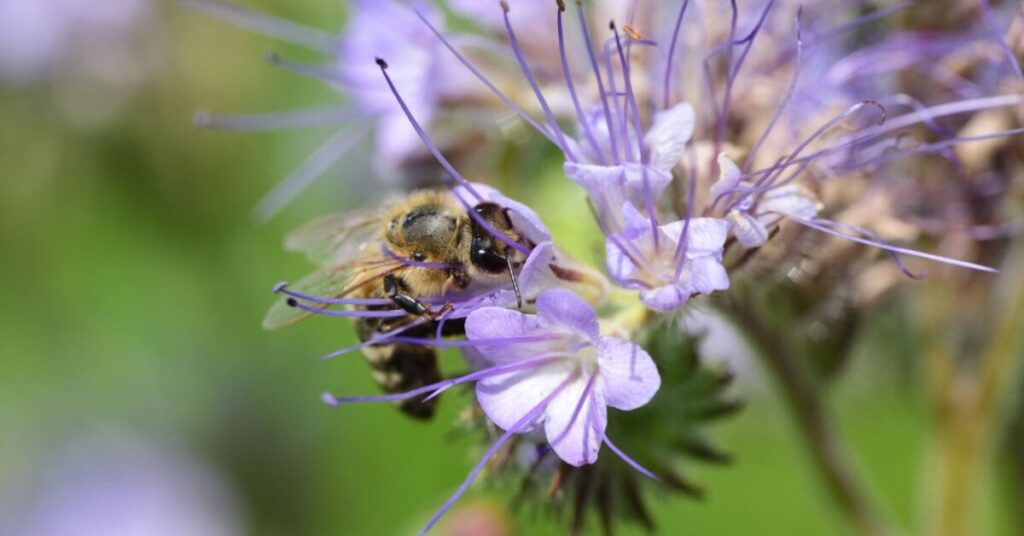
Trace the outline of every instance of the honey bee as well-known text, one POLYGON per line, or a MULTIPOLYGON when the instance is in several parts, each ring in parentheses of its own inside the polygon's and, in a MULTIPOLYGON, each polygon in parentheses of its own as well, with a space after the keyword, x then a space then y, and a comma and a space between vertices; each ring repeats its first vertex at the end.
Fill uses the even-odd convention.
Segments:
MULTIPOLYGON (((397 312, 386 316, 353 318, 356 332, 363 342, 401 328, 403 336, 429 337, 435 333, 439 316, 453 307, 442 298, 472 289, 493 287, 510 281, 520 306, 521 298, 516 277, 527 257, 494 235, 487 227, 528 249, 534 246, 514 224, 508 208, 484 200, 472 207, 476 217, 449 191, 425 190, 413 193, 383 209, 332 215, 316 220, 288 236, 285 242, 286 249, 303 251, 322 268, 288 288, 293 291, 321 298, 355 298, 353 306, 359 310, 397 312)), ((361 348, 376 382, 388 393, 404 392, 441 380, 435 349, 426 346, 387 342, 361 348)), ((264 328, 271 329, 289 325, 313 314, 327 304, 305 305, 288 296, 273 306, 264 321, 264 328)), ((427 419, 433 415, 436 398, 425 402, 419 397, 401 402, 400 409, 414 418, 427 419)), ((464 329, 462 320, 445 321, 443 335, 460 334, 464 329)))

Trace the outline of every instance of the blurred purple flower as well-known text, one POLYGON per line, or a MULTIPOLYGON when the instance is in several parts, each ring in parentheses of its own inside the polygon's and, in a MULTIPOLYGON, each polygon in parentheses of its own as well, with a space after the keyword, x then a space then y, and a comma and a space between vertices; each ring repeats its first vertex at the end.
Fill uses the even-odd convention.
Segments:
POLYGON ((0 0, 0 87, 9 86, 47 99, 47 106, 74 127, 88 130, 103 127, 120 116, 138 92, 162 67, 164 41, 160 32, 162 21, 155 14, 155 0, 0 0))
MULTIPOLYGON (((535 38, 542 39, 551 35, 553 20, 551 7, 552 2, 548 0, 506 0, 510 7, 510 19, 514 27, 523 29, 528 42, 535 38)), ((448 5, 457 13, 471 20, 487 30, 503 34, 505 29, 502 14, 498 1, 478 0, 448 0, 448 5)))
POLYGON ((43 76, 84 43, 119 41, 132 32, 148 17, 151 5, 150 0, 107 0, 100 2, 89 0, 0 0, 0 79, 14 83, 32 81, 43 76))
POLYGON ((157 444, 123 437, 119 434, 93 435, 89 438, 72 441, 54 456, 47 458, 39 476, 23 488, 11 505, 9 525, 0 518, 0 533, 37 536, 180 536, 228 536, 244 534, 244 528, 236 500, 225 481, 209 467, 165 444, 157 444))
POLYGON ((423 0, 408 3, 395 0, 356 0, 351 3, 351 16, 340 37, 334 62, 340 81, 339 90, 352 99, 360 114, 372 116, 377 122, 375 147, 378 161, 400 160, 422 149, 419 139, 390 92, 372 59, 383 56, 394 66, 395 82, 403 88, 403 96, 412 113, 425 123, 429 123, 445 98, 453 98, 466 93, 464 70, 457 67, 430 30, 417 16, 416 11, 437 26, 443 26, 443 13, 432 4, 423 0))
POLYGON ((423 0, 404 2, 397 0, 355 0, 350 6, 349 18, 344 29, 336 35, 245 9, 220 0, 178 0, 184 5, 254 31, 309 48, 324 55, 326 66, 302 65, 272 54, 271 61, 284 69, 322 81, 337 91, 348 101, 339 105, 258 115, 222 115, 199 112, 196 123, 203 127, 242 130, 275 130, 321 125, 342 125, 339 131, 313 152, 310 157, 284 179, 255 206, 254 213, 261 219, 268 219, 339 162, 369 135, 374 137, 372 162, 382 180, 396 180, 398 167, 407 159, 423 151, 415 131, 409 127, 402 109, 392 96, 374 61, 375 57, 385 57, 396 66, 396 82, 402 87, 408 109, 427 124, 433 119, 444 102, 472 93, 468 76, 444 50, 444 46, 420 17, 443 28, 443 14, 433 3, 423 0))

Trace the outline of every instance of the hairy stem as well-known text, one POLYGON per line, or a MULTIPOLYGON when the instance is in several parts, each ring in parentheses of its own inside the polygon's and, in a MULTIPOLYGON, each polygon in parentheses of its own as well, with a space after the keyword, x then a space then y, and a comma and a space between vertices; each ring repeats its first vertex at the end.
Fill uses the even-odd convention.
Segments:
MULTIPOLYGON (((1003 412, 1010 406, 1024 356, 1021 340, 1024 332, 1024 280, 1012 278, 1003 282, 1012 288, 998 288, 995 295, 1008 297, 995 320, 987 347, 982 348, 977 366, 969 369, 952 366, 951 354, 943 348, 933 349, 932 374, 937 381, 934 399, 938 421, 936 440, 935 492, 931 499, 930 512, 936 513, 928 532, 941 536, 964 536, 978 531, 975 516, 984 473, 991 468, 999 426, 1003 412)), ((1024 249, 1019 249, 1006 266, 1015 266, 1024 261, 1024 249)))
POLYGON ((722 302, 729 313, 755 346, 765 366, 770 370, 796 419, 798 429, 812 456, 815 466, 832 498, 845 516, 861 535, 879 535, 891 533, 850 463, 850 457, 839 438, 823 405, 818 389, 799 356, 777 331, 769 327, 751 307, 735 299, 727 299, 722 302))

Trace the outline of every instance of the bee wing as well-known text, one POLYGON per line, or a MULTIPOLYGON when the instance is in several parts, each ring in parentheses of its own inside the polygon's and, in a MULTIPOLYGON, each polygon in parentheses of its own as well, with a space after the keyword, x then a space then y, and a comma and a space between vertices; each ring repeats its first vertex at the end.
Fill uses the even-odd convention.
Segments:
POLYGON ((312 262, 319 265, 345 263, 357 258, 368 245, 375 240, 381 224, 381 213, 375 210, 358 210, 349 212, 330 214, 312 221, 290 233, 285 239, 284 246, 288 251, 303 251, 312 262))
MULTIPOLYGON (((312 273, 295 283, 287 285, 289 290, 321 298, 342 298, 367 285, 380 285, 380 279, 404 266, 399 262, 384 258, 376 258, 356 262, 328 265, 312 273)), ((288 305, 288 297, 284 296, 271 306, 263 321, 263 328, 270 330, 293 324, 311 316, 312 312, 288 305)), ((326 304, 309 304, 315 307, 326 308, 326 304)))

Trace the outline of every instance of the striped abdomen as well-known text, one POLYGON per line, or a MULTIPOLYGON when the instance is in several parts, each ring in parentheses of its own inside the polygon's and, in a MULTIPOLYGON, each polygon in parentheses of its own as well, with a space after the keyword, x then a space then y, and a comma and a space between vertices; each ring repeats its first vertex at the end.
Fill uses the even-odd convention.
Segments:
MULTIPOLYGON (((372 370, 371 375, 386 393, 395 393, 404 392, 440 381, 441 377, 435 350, 429 347, 404 344, 387 344, 363 347, 362 352, 372 370)), ((399 403, 400 410, 417 419, 428 419, 432 417, 438 398, 423 403, 425 395, 412 398, 399 403)), ((390 322, 385 326, 381 319, 356 319, 356 331, 363 342, 382 332, 398 327, 390 322)), ((418 327, 403 333, 411 336, 432 335, 432 322, 427 322, 422 329, 418 327)))

